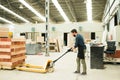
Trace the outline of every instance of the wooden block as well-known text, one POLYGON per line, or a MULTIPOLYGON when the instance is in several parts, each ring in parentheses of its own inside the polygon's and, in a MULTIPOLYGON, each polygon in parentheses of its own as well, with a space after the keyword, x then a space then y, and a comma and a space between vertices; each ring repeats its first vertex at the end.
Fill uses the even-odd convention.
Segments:
POLYGON ((22 51, 15 52, 11 52, 11 55, 14 55, 24 53, 25 55, 26 51, 27 50, 20 50, 22 51))
POLYGON ((10 48, 12 46, 8 45, 0 45, 0 48, 10 48))
POLYGON ((12 52, 0 52, 0 56, 3 55, 9 55, 10 57, 11 53, 12 52))
POLYGON ((52 43, 56 43, 56 39, 51 39, 53 38, 49 39, 49 42, 52 43))
POLYGON ((14 69, 19 66, 22 66, 24 63, 24 61, 19 61, 21 62, 15 62, 14 65, 2 65, 1 68, 4 69, 14 69))
POLYGON ((25 45, 12 45, 11 48, 25 48, 25 45))
POLYGON ((14 58, 13 57, 12 62, 16 62, 20 60, 22 60, 26 58, 25 56, 21 56, 23 57, 14 58))
POLYGON ((11 41, 0 41, 0 45, 11 45, 12 44, 11 41))
POLYGON ((11 38, 0 38, 0 41, 11 41, 11 38))
POLYGON ((18 56, 14 58, 0 58, 0 62, 15 62, 19 60, 22 60, 26 58, 25 56, 18 56))
POLYGON ((12 66, 13 63, 11 62, 0 62, 0 65, 5 66, 12 66))
POLYGON ((11 59, 11 56, 9 55, 0 55, 0 59, 4 59, 2 58, 7 59, 11 59))
POLYGON ((37 38, 37 42, 42 42, 40 43, 44 42, 44 37, 38 36, 37 38))
POLYGON ((25 59, 14 62, 0 62, 0 65, 5 66, 16 66, 24 63, 25 61, 23 60, 25 59))
POLYGON ((0 70, 2 67, 2 65, 0 65, 0 70))
POLYGON ((0 27, 0 32, 9 32, 9 28, 5 27, 0 27))
POLYGON ((9 35, 8 32, 0 32, 0 37, 6 38, 10 36, 9 35))
POLYGON ((10 52, 13 51, 9 48, 0 48, 0 52, 10 52))
POLYGON ((17 38, 18 37, 12 39, 13 43, 14 42, 20 41, 19 42, 25 41, 27 40, 23 37, 19 37, 17 38))
POLYGON ((4 66, 3 64, 2 69, 6 69, 10 70, 16 68, 12 66, 4 66))

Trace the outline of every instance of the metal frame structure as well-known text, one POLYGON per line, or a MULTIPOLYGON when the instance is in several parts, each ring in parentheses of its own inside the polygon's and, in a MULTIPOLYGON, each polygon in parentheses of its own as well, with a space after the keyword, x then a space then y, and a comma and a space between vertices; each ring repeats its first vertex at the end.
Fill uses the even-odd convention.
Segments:
POLYGON ((51 0, 46 0, 45 5, 45 10, 46 22, 46 31, 45 36, 46 48, 46 52, 45 56, 49 56, 49 1, 51 0))

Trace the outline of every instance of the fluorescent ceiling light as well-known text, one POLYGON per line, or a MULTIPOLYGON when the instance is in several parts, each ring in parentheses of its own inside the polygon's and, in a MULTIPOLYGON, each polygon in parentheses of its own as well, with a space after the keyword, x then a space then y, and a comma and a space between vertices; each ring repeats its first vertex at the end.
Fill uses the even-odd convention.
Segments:
POLYGON ((27 22, 28 24, 29 21, 22 17, 12 11, 5 7, 0 4, 0 8, 1 8, 6 11, 17 17, 25 22, 27 22))
POLYGON ((39 13, 32 7, 26 2, 23 0, 18 0, 24 5, 36 15, 42 19, 44 22, 46 20, 44 16, 43 16, 39 13))
POLYGON ((87 0, 86 6, 87 12, 87 19, 88 21, 92 21, 92 0, 87 0))
POLYGON ((57 0, 52 0, 52 2, 53 2, 55 6, 63 17, 66 22, 70 22, 68 18, 61 7, 57 0))
POLYGON ((1 20, 10 24, 14 24, 12 22, 4 18, 0 17, 0 21, 1 20))

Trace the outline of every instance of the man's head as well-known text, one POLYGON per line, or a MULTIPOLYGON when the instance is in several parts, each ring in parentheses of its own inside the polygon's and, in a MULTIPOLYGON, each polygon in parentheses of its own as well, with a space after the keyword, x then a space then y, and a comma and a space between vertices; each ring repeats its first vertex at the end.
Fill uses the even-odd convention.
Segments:
POLYGON ((77 33, 77 30, 76 29, 72 29, 71 32, 74 37, 76 37, 77 33))

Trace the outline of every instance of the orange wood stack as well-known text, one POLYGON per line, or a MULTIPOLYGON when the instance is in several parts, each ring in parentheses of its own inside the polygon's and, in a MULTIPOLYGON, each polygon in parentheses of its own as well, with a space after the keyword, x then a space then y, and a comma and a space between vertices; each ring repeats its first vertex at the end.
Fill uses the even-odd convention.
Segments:
POLYGON ((9 28, 1 27, 0 28, 0 37, 6 37, 4 38, 9 37, 9 28))
POLYGON ((25 46, 25 39, 21 38, 12 38, 14 39, 8 38, 0 38, 0 68, 7 69, 12 69, 16 67, 17 66, 19 66, 25 62, 25 57, 26 59, 25 55, 26 51, 25 46))

